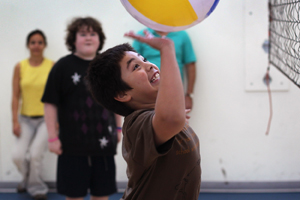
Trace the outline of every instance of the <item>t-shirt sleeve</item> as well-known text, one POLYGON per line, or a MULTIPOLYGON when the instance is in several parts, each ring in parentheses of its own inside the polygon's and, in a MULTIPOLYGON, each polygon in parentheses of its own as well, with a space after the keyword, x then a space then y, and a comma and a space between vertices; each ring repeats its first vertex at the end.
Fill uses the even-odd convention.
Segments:
MULTIPOLYGON (((151 165, 155 159, 168 153, 168 150, 164 149, 163 151, 159 151, 159 148, 156 147, 154 140, 154 131, 152 125, 152 119, 154 115, 154 111, 145 111, 131 118, 129 123, 123 123, 126 125, 125 130, 124 143, 123 143, 127 153, 129 153, 131 158, 142 166, 147 167, 151 165)), ((172 146, 168 144, 169 148, 168 149, 172 146)))
POLYGON ((196 58, 192 44, 192 43, 189 36, 185 31, 183 35, 182 34, 183 40, 183 63, 186 64, 194 62, 196 62, 196 58))
POLYGON ((49 103, 57 105, 59 104, 59 98, 61 83, 62 74, 61 71, 61 62, 57 62, 53 67, 50 72, 48 77, 44 92, 44 93, 41 100, 44 103, 49 103))

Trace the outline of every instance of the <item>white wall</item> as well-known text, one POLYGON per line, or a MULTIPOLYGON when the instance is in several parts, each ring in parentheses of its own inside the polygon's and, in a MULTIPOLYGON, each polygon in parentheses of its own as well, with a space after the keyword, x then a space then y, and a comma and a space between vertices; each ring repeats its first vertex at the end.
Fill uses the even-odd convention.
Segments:
MULTIPOLYGON (((261 28, 250 27, 251 23, 257 24, 267 30, 267 0, 222 0, 209 18, 197 25, 187 30, 191 37, 197 56, 197 79, 195 90, 194 108, 191 114, 190 124, 199 136, 201 142, 202 170, 202 181, 300 181, 299 139, 300 139, 299 107, 300 90, 273 67, 271 69, 274 81, 279 79, 288 84, 287 88, 273 93, 272 99, 274 111, 270 134, 265 135, 269 114, 269 99, 264 87, 259 91, 247 89, 247 80, 262 79, 267 66, 266 56, 261 47, 262 42, 267 38, 267 31, 262 31, 261 35, 253 34, 261 28), (253 64, 253 71, 249 65, 254 59, 258 64, 253 64), (257 19, 257 15, 264 16, 257 19)), ((1 68, 0 79, 0 89, 1 93, 0 106, 0 182, 19 181, 21 178, 11 160, 11 153, 15 139, 12 133, 11 114, 11 87, 13 68, 17 62, 29 55, 25 45, 25 39, 28 32, 36 28, 40 28, 47 34, 48 44, 45 54, 50 59, 57 60, 68 53, 64 43, 66 25, 74 16, 91 16, 100 20, 103 24, 107 39, 104 50, 118 44, 132 41, 123 37, 124 33, 129 30, 138 31, 144 27, 129 15, 118 0, 67 0, 61 1, 33 0, 29 1, 9 0, 0 0, 0 64, 1 68)), ((44 167, 44 178, 48 181, 55 181, 56 156, 48 152, 45 158, 44 167)), ((117 164, 117 181, 126 181, 126 165, 121 155, 120 144, 116 158, 117 164)))

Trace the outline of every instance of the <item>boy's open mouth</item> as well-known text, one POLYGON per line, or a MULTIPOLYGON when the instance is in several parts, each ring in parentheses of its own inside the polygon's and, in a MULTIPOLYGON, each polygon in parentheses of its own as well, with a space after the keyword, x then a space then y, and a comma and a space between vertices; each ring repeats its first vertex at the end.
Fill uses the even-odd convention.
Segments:
POLYGON ((159 72, 158 72, 154 73, 154 74, 151 79, 150 82, 151 83, 158 79, 159 77, 159 72))

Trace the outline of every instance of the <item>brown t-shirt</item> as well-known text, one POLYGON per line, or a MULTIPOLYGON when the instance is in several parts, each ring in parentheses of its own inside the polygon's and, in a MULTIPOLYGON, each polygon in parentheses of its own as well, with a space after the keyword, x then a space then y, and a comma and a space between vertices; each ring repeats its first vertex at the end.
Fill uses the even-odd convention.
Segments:
POLYGON ((154 115, 154 110, 137 110, 125 118, 123 128, 124 138, 123 136, 122 153, 124 158, 127 163, 127 175, 129 180, 127 187, 121 200, 197 200, 199 195, 200 189, 201 174, 200 163, 199 140, 197 136, 191 128, 186 124, 182 131, 167 142, 156 148, 154 141, 154 131, 152 125, 152 119, 154 115))

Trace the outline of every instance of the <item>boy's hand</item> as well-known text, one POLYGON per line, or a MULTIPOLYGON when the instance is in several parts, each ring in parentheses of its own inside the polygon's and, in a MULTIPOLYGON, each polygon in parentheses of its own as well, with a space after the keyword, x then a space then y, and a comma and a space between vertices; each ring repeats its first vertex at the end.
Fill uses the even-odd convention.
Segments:
POLYGON ((193 106, 193 101, 191 97, 186 95, 185 98, 185 103, 186 109, 190 109, 191 110, 193 106))
POLYGON ((49 151, 54 153, 58 155, 61 155, 62 153, 61 143, 59 139, 58 140, 51 142, 48 143, 48 145, 49 151))
POLYGON ((164 38, 154 37, 149 31, 145 30, 144 31, 145 36, 136 35, 133 31, 131 31, 127 33, 124 34, 124 36, 132 38, 144 43, 145 43, 154 48, 158 50, 162 50, 164 48, 174 48, 174 46, 173 41, 167 38, 164 38))
POLYGON ((191 109, 185 109, 186 115, 186 123, 189 124, 190 115, 189 117, 188 113, 191 112, 191 109))

